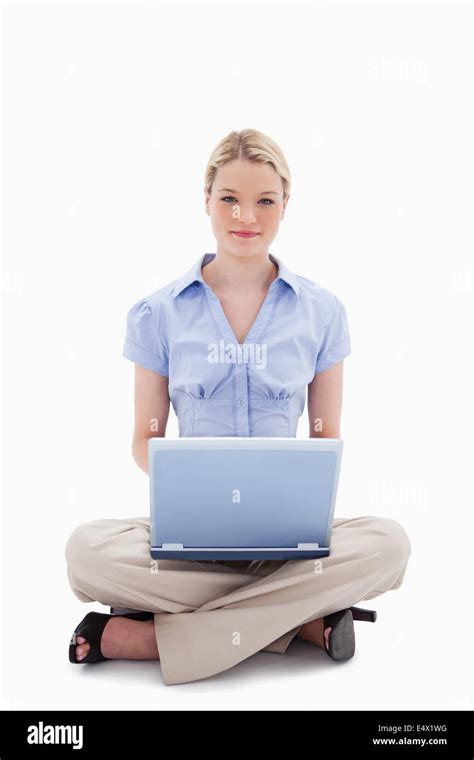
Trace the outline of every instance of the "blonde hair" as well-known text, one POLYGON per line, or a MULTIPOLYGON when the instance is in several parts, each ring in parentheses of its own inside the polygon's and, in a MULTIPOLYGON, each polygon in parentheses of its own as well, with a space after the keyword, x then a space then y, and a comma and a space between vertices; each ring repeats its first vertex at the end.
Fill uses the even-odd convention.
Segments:
POLYGON ((280 177, 283 185, 283 198, 289 195, 291 186, 291 177, 289 167, 283 154, 276 142, 266 135, 256 129, 246 129, 241 131, 232 131, 218 143, 212 152, 205 171, 205 189, 210 194, 215 176, 218 168, 233 160, 243 158, 258 163, 270 164, 280 177))

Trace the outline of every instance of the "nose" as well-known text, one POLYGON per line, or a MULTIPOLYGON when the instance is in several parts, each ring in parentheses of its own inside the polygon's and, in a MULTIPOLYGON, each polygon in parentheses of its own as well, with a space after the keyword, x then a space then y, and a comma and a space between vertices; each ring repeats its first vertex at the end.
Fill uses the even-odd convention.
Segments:
POLYGON ((239 212, 236 220, 241 222, 244 225, 249 225, 256 222, 256 216, 253 211, 251 206, 245 206, 238 204, 239 208, 239 212))

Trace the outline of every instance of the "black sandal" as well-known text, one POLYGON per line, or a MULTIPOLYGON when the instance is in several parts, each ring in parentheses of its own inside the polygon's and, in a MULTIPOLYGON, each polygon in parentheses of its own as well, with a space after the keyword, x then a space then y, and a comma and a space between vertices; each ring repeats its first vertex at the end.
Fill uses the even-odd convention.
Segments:
MULTIPOLYGON (((100 646, 102 634, 106 624, 111 618, 119 616, 115 614, 107 614, 95 612, 89 612, 79 624, 75 630, 71 638, 69 648, 69 661, 76 664, 89 663, 94 663, 109 659, 103 656, 101 650, 100 646), (77 639, 78 636, 85 638, 90 645, 89 653, 83 659, 77 660, 75 650, 78 644, 77 639)), ((154 617, 154 613, 150 612, 136 612, 122 615, 120 616, 142 621, 149 620, 154 617)))
POLYGON ((354 655, 355 649, 355 638, 353 621, 356 620, 375 622, 377 617, 377 611, 356 607, 353 607, 330 614, 324 618, 323 633, 324 649, 332 659, 341 661, 350 659, 354 655), (326 638, 324 632, 328 626, 332 628, 329 636, 328 647, 326 644, 326 638))

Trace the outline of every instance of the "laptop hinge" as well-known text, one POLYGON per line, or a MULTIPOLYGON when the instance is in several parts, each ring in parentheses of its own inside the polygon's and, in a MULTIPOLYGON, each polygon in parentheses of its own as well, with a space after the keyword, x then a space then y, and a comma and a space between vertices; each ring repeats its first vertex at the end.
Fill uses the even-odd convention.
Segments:
MULTIPOLYGON (((319 549, 320 546, 319 543, 298 543, 296 547, 300 550, 312 550, 319 549)), ((163 543, 161 548, 165 550, 184 550, 184 545, 181 543, 163 543)))

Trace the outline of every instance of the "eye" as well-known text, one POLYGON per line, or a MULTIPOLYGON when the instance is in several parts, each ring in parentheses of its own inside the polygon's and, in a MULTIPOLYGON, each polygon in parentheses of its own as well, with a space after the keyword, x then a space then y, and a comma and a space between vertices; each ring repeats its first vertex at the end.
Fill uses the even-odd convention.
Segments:
MULTIPOLYGON (((271 199, 267 198, 263 198, 258 202, 263 204, 264 205, 273 205, 274 201, 271 199), (268 203, 263 203, 263 201, 268 201, 268 203)), ((228 202, 229 201, 237 204, 237 200, 232 196, 227 196, 220 199, 224 202, 228 202)))

